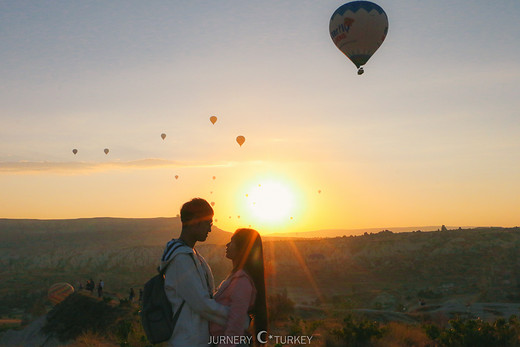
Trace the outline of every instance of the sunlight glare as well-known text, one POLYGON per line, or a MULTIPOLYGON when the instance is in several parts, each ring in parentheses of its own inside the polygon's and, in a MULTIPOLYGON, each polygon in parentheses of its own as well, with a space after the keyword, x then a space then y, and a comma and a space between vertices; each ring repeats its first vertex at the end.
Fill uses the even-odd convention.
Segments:
POLYGON ((258 219, 265 222, 276 223, 289 218, 294 209, 294 196, 293 192, 289 190, 288 186, 276 181, 267 181, 262 183, 251 189, 247 195, 248 205, 253 215, 258 219))

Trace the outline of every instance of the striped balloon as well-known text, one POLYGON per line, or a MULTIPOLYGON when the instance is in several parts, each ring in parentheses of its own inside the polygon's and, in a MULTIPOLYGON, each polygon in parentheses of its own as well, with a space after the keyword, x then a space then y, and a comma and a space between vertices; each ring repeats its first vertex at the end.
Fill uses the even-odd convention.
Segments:
POLYGON ((48 297, 54 306, 62 301, 71 294, 75 292, 73 286, 67 283, 56 283, 51 286, 48 291, 48 297))

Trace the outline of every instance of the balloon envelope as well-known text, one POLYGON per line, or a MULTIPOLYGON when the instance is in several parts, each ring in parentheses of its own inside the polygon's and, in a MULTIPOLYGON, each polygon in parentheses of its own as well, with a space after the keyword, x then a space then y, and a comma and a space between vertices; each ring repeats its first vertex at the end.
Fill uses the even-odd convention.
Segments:
POLYGON ((78 151, 77 149, 73 149, 72 151, 74 155, 76 155, 78 151))
POLYGON ((105 154, 108 154, 109 153, 109 149, 107 148, 105 148, 104 151, 105 154))
POLYGON ((329 27, 331 37, 335 45, 355 64, 358 69, 366 63, 379 47, 386 37, 388 30, 388 19, 386 14, 380 6, 374 3, 367 1, 353 1, 340 6, 333 14, 330 20, 329 27))
POLYGON ((215 204, 215 202, 211 202, 211 206, 214 206, 215 204))
POLYGON ((71 294, 75 292, 73 286, 67 283, 63 282, 64 283, 58 283, 54 284, 49 288, 48 293, 48 297, 54 306, 62 301, 71 294))
POLYGON ((178 179, 179 176, 177 175, 175 175, 175 179, 178 179))
POLYGON ((242 145, 245 141, 245 137, 243 136, 237 136, 236 141, 241 147, 242 145))
POLYGON ((212 116, 211 115, 210 120, 212 123, 213 124, 215 124, 217 120, 217 117, 216 116, 212 116))
POLYGON ((161 137, 163 140, 166 138, 166 134, 164 133, 163 134, 162 132, 161 137))

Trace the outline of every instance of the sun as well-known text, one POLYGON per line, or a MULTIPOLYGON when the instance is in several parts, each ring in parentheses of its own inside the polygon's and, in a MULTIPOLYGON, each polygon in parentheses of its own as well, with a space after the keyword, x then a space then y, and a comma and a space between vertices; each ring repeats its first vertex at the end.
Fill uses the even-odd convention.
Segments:
POLYGON ((258 220, 262 222, 271 224, 280 222, 289 219, 295 208, 295 201, 294 194, 287 185, 277 181, 264 181, 251 188, 246 195, 246 196, 251 214, 258 220))

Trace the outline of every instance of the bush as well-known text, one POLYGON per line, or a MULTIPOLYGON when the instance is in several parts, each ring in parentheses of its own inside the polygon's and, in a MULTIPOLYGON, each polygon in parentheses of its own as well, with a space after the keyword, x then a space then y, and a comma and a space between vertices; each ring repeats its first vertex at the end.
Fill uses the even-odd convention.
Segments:
POLYGON ((479 319, 463 320, 459 318, 449 321, 449 327, 443 330, 430 326, 425 326, 424 328, 428 336, 439 343, 441 346, 460 347, 484 347, 491 346, 498 347, 502 346, 507 347, 520 346, 519 340, 520 322, 516 316, 511 316, 508 321, 501 318, 490 324, 479 319))
POLYGON ((277 294, 268 297, 268 311, 269 321, 282 320, 287 319, 294 311, 295 303, 288 297, 286 289, 281 294, 277 294))
POLYGON ((344 345, 348 346, 357 347, 368 346, 372 339, 378 339, 382 337, 385 330, 380 326, 379 322, 362 319, 362 320, 355 319, 350 315, 343 319, 342 327, 339 329, 333 329, 330 333, 344 345))
POLYGON ((47 320, 42 332, 47 334, 51 334, 62 341, 74 340, 79 336, 87 332, 95 334, 104 335, 115 333, 118 337, 123 338, 128 337, 127 324, 123 322, 129 319, 133 319, 132 314, 130 309, 118 306, 111 305, 105 301, 85 295, 74 293, 52 309, 47 316, 47 320))

